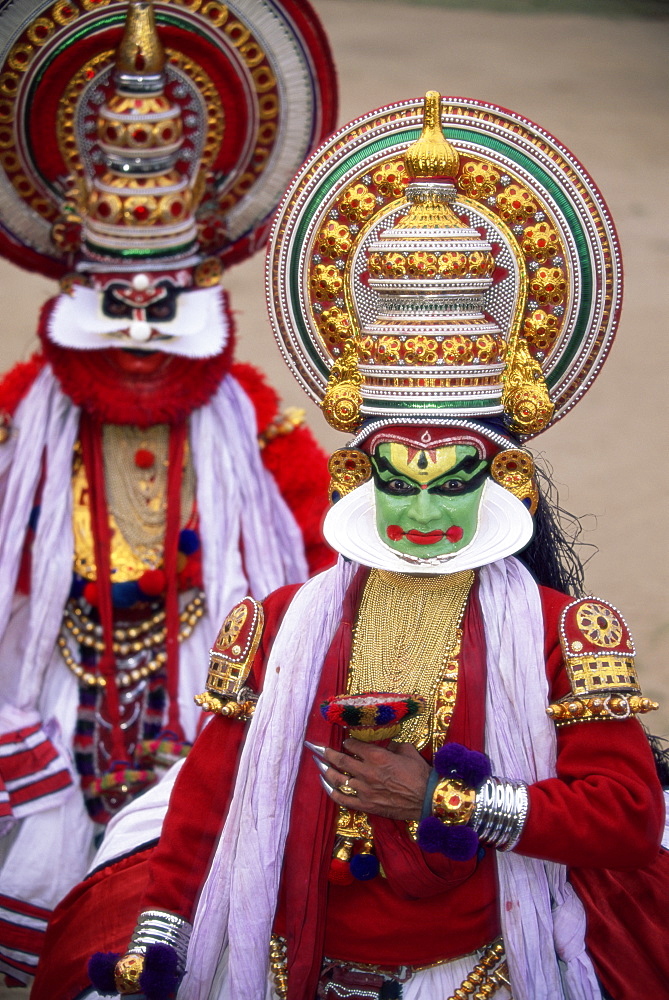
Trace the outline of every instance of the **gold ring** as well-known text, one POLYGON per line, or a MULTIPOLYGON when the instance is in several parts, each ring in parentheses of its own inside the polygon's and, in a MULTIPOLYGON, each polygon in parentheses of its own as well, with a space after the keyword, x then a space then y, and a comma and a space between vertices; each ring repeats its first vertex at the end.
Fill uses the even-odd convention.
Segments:
POLYGON ((339 786, 339 790, 342 794, 350 796, 355 796, 358 794, 356 790, 351 787, 349 783, 349 777, 346 777, 345 782, 339 786))

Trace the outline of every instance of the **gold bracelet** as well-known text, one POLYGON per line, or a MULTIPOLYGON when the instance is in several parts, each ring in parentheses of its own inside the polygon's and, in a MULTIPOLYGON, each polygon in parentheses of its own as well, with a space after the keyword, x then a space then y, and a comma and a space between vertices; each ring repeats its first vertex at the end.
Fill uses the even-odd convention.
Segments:
POLYGON ((130 953, 125 955, 117 962, 114 972, 115 983, 117 991, 122 995, 128 995, 140 993, 139 980, 144 968, 145 957, 144 954, 130 953))
POLYGON ((476 802, 476 792, 459 779, 447 777, 439 781, 435 788, 432 798, 432 815, 439 819, 447 825, 463 825, 470 821, 476 802))

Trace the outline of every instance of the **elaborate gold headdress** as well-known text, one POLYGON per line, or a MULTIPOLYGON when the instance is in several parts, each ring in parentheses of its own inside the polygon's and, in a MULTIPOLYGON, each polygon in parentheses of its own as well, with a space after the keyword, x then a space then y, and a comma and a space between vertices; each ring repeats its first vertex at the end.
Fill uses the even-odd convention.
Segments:
POLYGON ((620 261, 615 234, 601 196, 579 163, 549 135, 521 117, 486 104, 442 98, 432 90, 422 102, 406 102, 381 109, 343 128, 305 164, 284 201, 274 228, 269 259, 270 314, 287 362, 308 393, 320 403, 331 425, 353 433, 367 420, 441 422, 502 417, 508 429, 525 438, 538 433, 575 403, 596 376, 614 334, 620 302, 620 261))
POLYGON ((243 258, 263 245, 272 214, 287 183, 311 148, 333 127, 336 111, 336 81, 328 46, 317 19, 306 0, 239 0, 227 4, 197 0, 25 0, 0 6, 0 253, 21 265, 58 278, 77 264, 88 269, 181 268, 210 257, 225 265, 243 258))

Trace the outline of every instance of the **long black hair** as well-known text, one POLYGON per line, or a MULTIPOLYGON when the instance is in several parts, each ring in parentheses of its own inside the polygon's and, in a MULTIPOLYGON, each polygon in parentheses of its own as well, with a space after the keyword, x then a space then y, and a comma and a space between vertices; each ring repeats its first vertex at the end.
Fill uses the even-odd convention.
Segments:
POLYGON ((539 467, 535 459, 535 470, 540 498, 534 517, 535 528, 533 538, 517 556, 532 573, 539 583, 576 597, 583 596, 585 591, 584 566, 596 551, 595 546, 580 539, 583 529, 580 519, 560 506, 558 492, 548 472, 539 467), (588 548, 592 550, 584 561, 581 557, 578 549, 588 548))

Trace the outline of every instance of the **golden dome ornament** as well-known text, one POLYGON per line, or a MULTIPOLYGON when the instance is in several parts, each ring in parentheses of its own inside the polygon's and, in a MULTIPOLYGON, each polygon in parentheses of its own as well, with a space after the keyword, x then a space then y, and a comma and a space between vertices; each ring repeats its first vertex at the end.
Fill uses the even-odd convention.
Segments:
POLYGON ((436 91, 431 90, 426 93, 424 102, 423 125, 420 137, 405 153, 404 160, 408 175, 411 180, 431 179, 435 177, 456 178, 459 165, 459 155, 443 133, 441 122, 441 95, 436 91))

